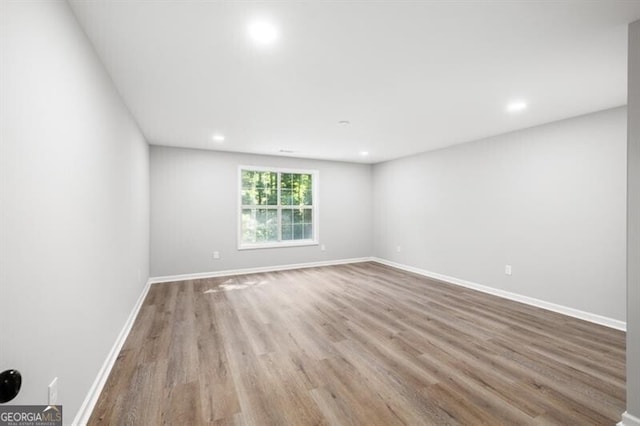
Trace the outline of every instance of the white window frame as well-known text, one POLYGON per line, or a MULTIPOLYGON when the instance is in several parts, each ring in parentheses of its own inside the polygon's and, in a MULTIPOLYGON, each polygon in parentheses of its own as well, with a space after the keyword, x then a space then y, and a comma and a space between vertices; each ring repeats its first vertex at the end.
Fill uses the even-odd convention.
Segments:
MULTIPOLYGON (((238 191, 237 204, 238 208, 237 213, 237 236, 238 250, 245 250, 284 247, 290 247, 311 246, 319 244, 319 170, 282 168, 276 167, 254 166, 240 165, 238 168, 238 182, 237 187, 238 191), (242 212, 243 208, 242 199, 242 172, 246 170, 251 171, 270 172, 279 173, 308 174, 312 176, 312 197, 313 239, 295 240, 283 240, 260 243, 244 243, 242 240, 242 212)), ((276 206, 278 213, 279 232, 281 235, 281 211, 283 207, 288 208, 292 206, 282 206, 278 195, 278 204, 276 206)), ((278 194, 280 182, 278 178, 278 194)))

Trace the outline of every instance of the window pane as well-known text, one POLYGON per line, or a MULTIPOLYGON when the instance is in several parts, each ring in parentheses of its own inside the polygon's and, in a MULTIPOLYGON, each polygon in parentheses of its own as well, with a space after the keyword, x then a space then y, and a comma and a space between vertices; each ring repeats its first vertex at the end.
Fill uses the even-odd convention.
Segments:
POLYGON ((313 217, 311 208, 283 208, 281 212, 282 222, 282 240, 290 240, 313 239, 313 217))
POLYGON ((312 209, 304 209, 303 216, 303 222, 306 223, 312 223, 312 209))
POLYGON ((243 209, 242 214, 242 234, 243 242, 248 243, 270 242, 278 240, 278 236, 277 209, 243 209))
POLYGON ((281 176, 281 188, 291 190, 292 188, 292 179, 293 175, 289 173, 282 173, 281 176))
POLYGON ((253 186, 253 181, 255 173, 254 171, 246 170, 242 170, 242 205, 249 205, 254 204, 253 197, 256 192, 251 190, 253 186))
POLYGON ((294 209, 281 209, 282 225, 282 240, 293 240, 293 231, 294 209))
POLYGON ((281 205, 312 205, 312 174, 282 173, 281 176, 281 205))
POLYGON ((242 241, 246 243, 255 243, 255 218, 254 211, 249 209, 242 209, 242 241))
POLYGON ((293 221, 293 210, 291 209, 282 209, 282 222, 283 226, 287 225, 291 225, 293 221))
POLYGON ((252 185, 253 179, 255 172, 250 170, 243 170, 242 173, 242 188, 250 188, 252 185))
POLYGON ((311 224, 304 224, 303 227, 303 231, 304 239, 313 239, 313 225, 311 224))
POLYGON ((301 203, 301 197, 300 199, 301 191, 300 185, 301 183, 300 178, 300 174, 294 174, 292 177, 292 185, 293 197, 292 195, 293 200, 292 204, 295 205, 300 205, 301 203))
POLYGON ((299 195, 300 205, 312 205, 312 175, 308 174, 300 174, 300 180, 299 195))
POLYGON ((243 205, 277 205, 277 173, 273 172, 264 172, 258 171, 242 170, 242 201, 243 205))
POLYGON ((268 210, 262 210, 261 222, 259 223, 257 231, 257 240, 262 242, 273 241, 278 241, 278 233, 277 210, 273 209, 268 210))
POLYGON ((293 226, 291 225, 283 225, 282 228, 282 239, 283 241, 288 240, 292 240, 293 238, 293 226))
POLYGON ((291 189, 282 189, 281 192, 281 204, 284 205, 292 205, 294 204, 293 200, 292 191, 291 189))

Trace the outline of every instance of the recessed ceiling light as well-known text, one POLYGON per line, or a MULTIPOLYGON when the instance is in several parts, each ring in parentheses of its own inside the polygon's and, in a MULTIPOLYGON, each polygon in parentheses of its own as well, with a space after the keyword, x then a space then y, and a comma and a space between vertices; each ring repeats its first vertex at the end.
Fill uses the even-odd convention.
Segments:
POLYGON ((507 112, 512 113, 520 112, 526 109, 527 107, 527 103, 523 101, 516 101, 509 103, 506 108, 507 112))
POLYGON ((212 139, 216 142, 224 142, 225 138, 226 137, 222 134, 217 133, 212 136, 212 139))
POLYGON ((360 154, 362 156, 368 156, 369 154, 369 152, 367 151, 361 151, 360 154))
POLYGON ((275 25, 267 21, 259 20, 251 23, 248 28, 250 37, 256 42, 263 45, 267 45, 273 43, 278 37, 278 31, 275 25))
POLYGON ((338 121, 338 124, 341 125, 345 126, 350 124, 350 121, 346 120, 342 120, 338 121))

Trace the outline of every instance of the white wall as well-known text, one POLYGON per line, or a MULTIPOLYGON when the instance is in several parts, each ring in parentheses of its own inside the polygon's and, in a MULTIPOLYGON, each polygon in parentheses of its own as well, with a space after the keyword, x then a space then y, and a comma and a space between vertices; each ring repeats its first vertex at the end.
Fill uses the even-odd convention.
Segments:
POLYGON ((371 165, 240 154, 152 146, 150 155, 151 161, 151 276, 164 276, 323 261, 371 256, 372 200, 371 165), (238 165, 285 167, 319 170, 320 207, 320 243, 327 247, 323 253, 318 246, 261 249, 237 251, 237 223, 238 165), (214 261, 212 253, 219 250, 221 258, 214 261))
POLYGON ((625 321, 625 282, 626 108, 617 108, 376 165, 374 169, 374 251, 376 256, 410 266, 619 320, 625 321), (513 276, 505 276, 505 263, 513 266, 513 276))
POLYGON ((143 288, 148 272, 148 146, 64 1, 0 2, 0 272, 0 370, 16 368, 24 374, 22 392, 11 404, 42 404, 47 402, 47 385, 55 376, 59 378, 59 402, 63 405, 65 424, 72 421, 143 288))
POLYGON ((625 426, 640 426, 640 20, 630 24, 629 31, 628 111, 628 222, 627 271, 627 410, 624 421, 625 426))

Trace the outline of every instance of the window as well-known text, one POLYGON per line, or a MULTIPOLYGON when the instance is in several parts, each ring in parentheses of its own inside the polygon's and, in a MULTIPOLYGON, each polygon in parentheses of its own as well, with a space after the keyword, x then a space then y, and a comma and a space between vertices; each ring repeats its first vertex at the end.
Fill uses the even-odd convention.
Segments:
POLYGON ((249 167, 241 166, 239 170, 239 196, 240 200, 239 249, 289 246, 317 244, 318 239, 317 198, 318 177, 317 171, 249 167))

